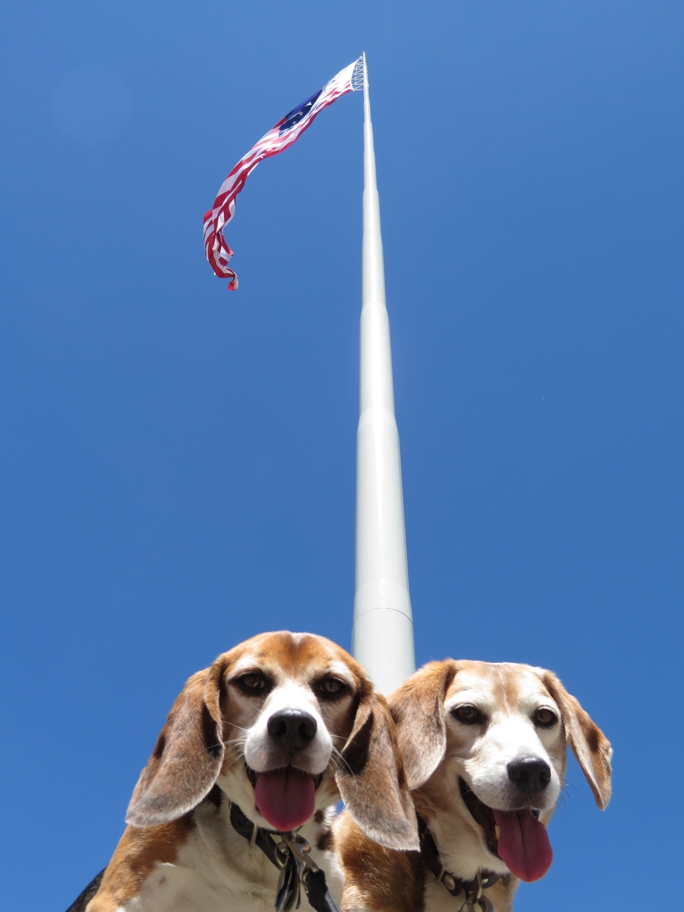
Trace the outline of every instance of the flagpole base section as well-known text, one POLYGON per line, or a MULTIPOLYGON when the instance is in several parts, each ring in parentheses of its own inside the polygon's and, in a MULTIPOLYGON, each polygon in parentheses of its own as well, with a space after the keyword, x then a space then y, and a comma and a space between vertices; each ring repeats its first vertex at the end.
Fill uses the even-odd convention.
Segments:
MULTIPOLYGON (((352 653, 357 661, 366 669, 376 689, 387 696, 415 672, 414 634, 408 592, 398 584, 388 580, 374 581, 371 588, 402 590, 409 613, 392 608, 376 607, 365 610, 357 610, 363 607, 358 602, 370 601, 369 596, 382 594, 369 591, 368 585, 357 593, 355 619, 352 631, 352 653)), ((396 603, 400 601, 400 592, 393 592, 392 601, 396 603)))

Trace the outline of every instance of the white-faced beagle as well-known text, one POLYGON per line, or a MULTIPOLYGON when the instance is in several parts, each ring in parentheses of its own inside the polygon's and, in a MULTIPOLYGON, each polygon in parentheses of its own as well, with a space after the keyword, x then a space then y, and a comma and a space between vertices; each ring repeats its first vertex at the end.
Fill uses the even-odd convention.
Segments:
MULTIPOLYGON (((328 640, 314 635, 279 632, 258 635, 219 657, 212 666, 192 676, 176 700, 132 796, 127 815, 127 827, 104 874, 85 890, 71 909, 88 912, 273 912, 280 871, 269 854, 280 858, 281 833, 297 834, 311 845, 310 857, 325 873, 330 891, 341 899, 342 875, 331 849, 330 819, 341 796, 358 827, 370 839, 399 851, 418 847, 416 820, 387 702, 374 692, 366 673, 346 652, 328 640)), ((311 908, 303 895, 301 908, 311 908)))
POLYGON ((568 743, 574 752, 601 810, 608 805, 611 787, 611 745, 574 697, 570 696, 554 673, 528 665, 449 660, 427 664, 394 692, 389 700, 419 821, 421 852, 396 852, 376 844, 358 829, 351 815, 344 813, 335 826, 335 838, 345 877, 344 912, 453 912, 462 907, 482 912, 509 912, 517 880, 534 881, 546 874, 553 856, 546 828, 563 785, 568 743))

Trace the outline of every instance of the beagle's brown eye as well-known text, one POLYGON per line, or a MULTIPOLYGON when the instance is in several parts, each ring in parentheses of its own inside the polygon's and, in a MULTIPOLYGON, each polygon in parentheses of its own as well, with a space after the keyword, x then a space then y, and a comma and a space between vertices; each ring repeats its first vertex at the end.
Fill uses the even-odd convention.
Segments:
POLYGON ((539 726, 545 728, 551 728, 557 723, 557 716, 552 710, 545 708, 540 708, 535 711, 533 718, 534 723, 539 726))
POLYGON ((317 688, 319 695, 323 698, 334 699, 343 695, 348 689, 347 685, 342 681, 334 677, 325 677, 318 683, 317 688))
POLYGON ((265 693, 269 688, 269 683, 265 677, 261 672, 252 672, 241 676, 234 681, 244 693, 251 695, 259 695, 265 693))
POLYGON ((482 724, 486 721, 483 713, 476 707, 470 704, 466 704, 454 708, 451 712, 452 716, 462 723, 468 725, 482 724))

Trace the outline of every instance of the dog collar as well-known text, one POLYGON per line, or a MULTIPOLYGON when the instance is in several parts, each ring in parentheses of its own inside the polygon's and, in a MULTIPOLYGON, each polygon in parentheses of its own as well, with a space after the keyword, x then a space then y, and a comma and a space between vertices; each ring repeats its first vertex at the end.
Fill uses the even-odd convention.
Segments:
POLYGON ((461 909, 470 912, 475 912, 475 906, 479 905, 482 912, 493 912, 493 907, 488 898, 483 895, 483 890, 492 886, 502 877, 495 872, 487 869, 480 869, 475 879, 466 881, 447 871, 443 864, 435 841, 426 821, 417 814, 420 843, 420 851, 423 862, 427 868, 433 875, 436 881, 441 882, 449 893, 455 897, 465 894, 465 902, 461 909))
POLYGON ((298 832, 279 833, 256 826, 234 802, 230 802, 230 821, 234 829, 253 846, 257 846, 280 872, 275 903, 275 912, 287 912, 299 906, 300 885, 304 887, 307 899, 316 912, 341 912, 327 885, 324 871, 320 869, 310 857, 311 846, 298 832), (280 837, 279 843, 274 837, 280 837))

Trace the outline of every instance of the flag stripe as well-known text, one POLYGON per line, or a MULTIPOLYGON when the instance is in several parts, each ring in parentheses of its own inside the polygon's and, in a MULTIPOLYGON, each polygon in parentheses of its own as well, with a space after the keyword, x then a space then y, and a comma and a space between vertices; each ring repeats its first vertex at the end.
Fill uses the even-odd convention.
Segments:
POLYGON ((229 280, 229 290, 236 290, 238 286, 236 273, 227 266, 233 254, 223 235, 223 230, 234 216, 236 197, 242 189, 248 176, 263 159, 279 154, 293 144, 313 122, 318 114, 341 96, 359 87, 358 68, 363 66, 361 57, 332 78, 318 94, 313 96, 284 117, 245 154, 229 173, 220 188, 212 207, 204 216, 204 243, 206 256, 216 275, 229 280), (284 127, 291 117, 292 124, 284 127))

